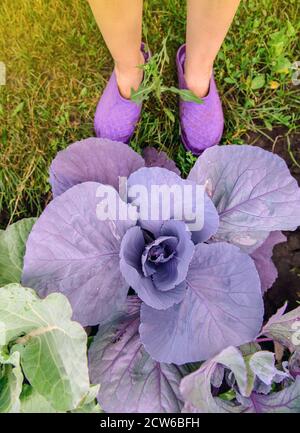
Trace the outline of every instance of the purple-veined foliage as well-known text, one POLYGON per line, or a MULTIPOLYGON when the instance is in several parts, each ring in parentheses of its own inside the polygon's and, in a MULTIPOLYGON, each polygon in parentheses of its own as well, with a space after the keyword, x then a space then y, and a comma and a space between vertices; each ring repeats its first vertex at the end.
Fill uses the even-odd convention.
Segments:
POLYGON ((181 178, 174 164, 164 155, 148 149, 144 159, 125 144, 95 138, 91 138, 73 144, 57 155, 50 168, 50 179, 54 197, 35 224, 27 241, 22 281, 24 285, 31 286, 43 297, 52 292, 62 292, 68 297, 73 309, 73 318, 84 325, 101 325, 91 357, 95 380, 113 381, 123 374, 121 364, 134 349, 133 340, 143 347, 141 358, 148 365, 141 380, 133 381, 131 366, 114 397, 107 384, 100 391, 100 400, 112 411, 118 409, 109 399, 123 398, 126 392, 132 395, 132 410, 147 411, 146 399, 156 392, 156 385, 152 381, 158 371, 169 378, 172 397, 165 395, 161 407, 148 403, 151 410, 179 409, 178 381, 183 376, 178 365, 205 360, 216 356, 230 346, 239 346, 252 341, 260 333, 263 317, 262 292, 269 288, 277 276, 271 260, 273 245, 284 240, 280 230, 295 230, 300 223, 300 191, 283 160, 272 154, 252 146, 227 146, 208 149, 198 159, 187 180, 181 178), (197 185, 203 185, 206 191, 203 197, 203 226, 195 230, 191 230, 191 220, 183 212, 180 221, 174 213, 164 218, 164 201, 152 200, 150 192, 153 185, 183 188, 189 185, 191 193, 189 199, 192 210, 198 209, 197 185), (125 327, 132 336, 132 341, 109 348, 110 340, 104 336, 121 323, 127 323, 126 315, 130 316, 127 305, 132 302, 129 289, 133 289, 140 301, 136 302, 136 322, 125 327), (111 214, 107 220, 100 220, 96 211, 99 201, 99 190, 108 191, 110 197, 126 217, 121 219, 111 214), (147 193, 126 203, 119 187, 119 177, 128 178, 128 188, 142 186, 147 193), (138 212, 146 200, 152 212, 160 216, 155 220, 147 219, 138 212), (139 387, 143 387, 143 379, 147 392, 138 397, 139 387), (112 364, 106 360, 105 353, 114 358, 112 364))

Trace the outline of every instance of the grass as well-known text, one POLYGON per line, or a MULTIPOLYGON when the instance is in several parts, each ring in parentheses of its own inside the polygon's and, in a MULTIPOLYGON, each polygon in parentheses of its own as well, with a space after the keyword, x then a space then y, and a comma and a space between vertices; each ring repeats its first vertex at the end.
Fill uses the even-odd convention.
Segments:
MULTIPOLYGON (((47 172, 50 162, 58 151, 74 141, 93 135, 93 115, 97 101, 111 73, 112 62, 85 0, 0 0, 0 60, 7 65, 7 84, 0 87, 0 211, 2 225, 27 216, 39 214, 50 197, 47 172)), ((247 131, 254 131, 274 138, 274 131, 279 126, 284 128, 291 159, 293 155, 293 134, 299 131, 299 117, 300 87, 292 84, 292 63, 299 60, 299 0, 250 0, 242 2, 236 18, 216 61, 215 74, 222 96, 226 119, 226 126, 223 143, 241 144, 247 131)), ((185 152, 180 144, 176 94, 165 92, 158 98, 154 92, 145 103, 142 119, 131 145, 138 151, 145 146, 153 145, 168 152, 186 175, 195 158, 185 152)), ((176 48, 184 41, 185 25, 185 0, 151 0, 145 1, 144 16, 144 39, 148 42, 152 52, 157 54, 162 48, 162 35, 168 35, 166 42, 167 56, 163 56, 163 86, 176 86, 175 59, 176 48)))

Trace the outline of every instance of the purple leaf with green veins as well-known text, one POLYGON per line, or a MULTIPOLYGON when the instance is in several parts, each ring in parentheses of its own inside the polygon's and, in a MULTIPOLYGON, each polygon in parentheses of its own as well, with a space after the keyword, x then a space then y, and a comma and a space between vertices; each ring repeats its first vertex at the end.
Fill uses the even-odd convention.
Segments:
POLYGON ((179 389, 180 380, 187 371, 174 365, 160 364, 152 360, 144 349, 139 337, 138 329, 140 324, 139 317, 140 301, 135 297, 129 297, 127 303, 127 312, 114 321, 100 328, 89 350, 89 361, 90 375, 92 383, 101 383, 98 395, 98 400, 101 407, 108 412, 127 412, 137 413, 141 412, 166 413, 180 412, 183 404, 179 389))

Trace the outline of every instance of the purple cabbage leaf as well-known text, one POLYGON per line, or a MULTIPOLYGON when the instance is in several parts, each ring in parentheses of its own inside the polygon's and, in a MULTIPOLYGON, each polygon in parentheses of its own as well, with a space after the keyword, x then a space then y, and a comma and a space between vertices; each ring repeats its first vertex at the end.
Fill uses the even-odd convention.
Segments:
POLYGON ((167 362, 173 362, 180 364, 208 359, 233 343, 239 345, 252 340, 258 334, 262 324, 263 308, 259 278, 253 262, 250 257, 235 246, 224 243, 196 245, 194 255, 190 265, 186 279, 187 289, 184 299, 179 303, 166 310, 155 309, 145 303, 141 306, 141 320, 140 335, 146 349, 155 360, 167 362))
POLYGON ((76 142, 59 152, 53 161, 50 168, 50 181, 54 198, 73 186, 80 183, 91 181, 113 186, 118 191, 119 177, 127 177, 132 173, 145 165, 143 158, 135 152, 126 144, 105 139, 101 139, 93 137, 76 142))
POLYGON ((242 350, 232 347, 228 347, 214 358, 202 364, 198 370, 187 376, 181 381, 180 390, 186 402, 182 412, 207 413, 276 413, 293 412, 298 413, 300 408, 300 377, 293 378, 290 374, 276 367, 274 354, 268 351, 259 350, 245 355, 242 350), (225 385, 231 390, 225 399, 221 389, 225 385))
POLYGON ((173 160, 169 159, 166 153, 162 151, 158 151, 154 148, 152 147, 148 147, 144 149, 143 150, 142 154, 145 161, 145 166, 148 167, 159 167, 169 169, 167 170, 172 171, 175 173, 180 176, 180 172, 175 163, 173 160))
POLYGON ((269 289, 277 279, 278 273, 276 267, 272 261, 273 249, 277 244, 282 243, 286 241, 286 237, 279 231, 271 232, 267 238, 260 247, 257 248, 251 255, 251 256, 254 261, 261 280, 262 291, 263 293, 269 289))
POLYGON ((271 232, 280 230, 296 230, 300 223, 300 190, 295 179, 291 175, 285 161, 278 156, 257 147, 245 145, 230 145, 226 146, 216 146, 206 150, 197 160, 189 175, 188 179, 205 185, 218 211, 220 218, 220 225, 215 238, 233 243, 249 252, 255 251, 267 238, 271 232))
MULTIPOLYGON (((22 285, 34 288, 42 298, 53 292, 60 292, 67 296, 72 306, 73 312, 73 319, 79 321, 83 326, 96 325, 111 318, 124 304, 129 287, 122 275, 119 266, 119 254, 122 237, 135 222, 130 219, 124 221, 116 220, 101 221, 97 218, 96 210, 99 199, 96 194, 102 188, 101 184, 93 182, 86 182, 74 186, 53 200, 46 208, 41 216, 34 225, 27 242, 22 279, 22 285)), ((111 194, 125 210, 130 207, 121 200, 113 188, 109 186, 111 194)))
POLYGON ((98 333, 94 339, 89 351, 89 366, 91 381, 95 383, 101 383, 98 395, 98 400, 105 411, 112 412, 143 412, 166 413, 180 412, 183 405, 183 401, 179 389, 180 382, 187 370, 172 364, 161 364, 152 360, 145 350, 139 336, 138 328, 140 322, 139 318, 140 302, 136 296, 129 296, 126 307, 123 313, 113 321, 99 328, 98 333))

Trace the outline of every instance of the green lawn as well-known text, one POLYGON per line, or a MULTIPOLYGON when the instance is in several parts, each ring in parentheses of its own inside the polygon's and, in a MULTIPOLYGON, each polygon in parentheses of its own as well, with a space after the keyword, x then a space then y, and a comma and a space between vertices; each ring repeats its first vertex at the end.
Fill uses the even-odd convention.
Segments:
MULTIPOLYGON (((112 62, 85 0, 0 0, 0 61, 5 62, 7 69, 7 84, 0 87, 0 224, 39 213, 50 196, 47 170, 52 159, 59 150, 76 140, 93 135, 93 115, 97 101, 112 69, 112 62)), ((276 130, 280 125, 280 133, 291 137, 299 128, 299 118, 300 86, 293 85, 291 64, 299 59, 299 0, 250 0, 243 2, 233 25, 216 62, 216 78, 223 97, 226 120, 226 128, 222 143, 241 143, 246 132, 256 131, 276 139, 276 130)), ((191 155, 185 153, 180 143, 177 115, 177 97, 170 93, 163 93, 160 99, 154 93, 145 104, 143 116, 132 144, 138 150, 147 145, 153 145, 168 152, 185 174, 193 162, 191 155)), ((175 59, 176 48, 184 41, 185 13, 185 0, 150 0, 145 2, 144 21, 144 36, 154 54, 162 50, 162 35, 168 36, 166 46, 170 62, 164 54, 161 62, 163 85, 176 86, 175 59)))

